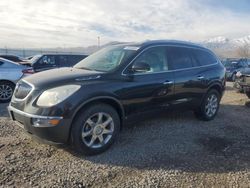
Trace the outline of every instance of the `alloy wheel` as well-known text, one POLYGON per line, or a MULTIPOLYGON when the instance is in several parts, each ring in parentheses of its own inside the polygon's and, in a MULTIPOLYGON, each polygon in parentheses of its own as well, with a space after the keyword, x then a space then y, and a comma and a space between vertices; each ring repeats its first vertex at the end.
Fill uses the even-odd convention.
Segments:
POLYGON ((82 141, 90 148, 94 148, 94 149, 103 147, 103 146, 109 142, 112 137, 114 130, 114 122, 112 118, 109 114, 102 112, 100 112, 93 115, 87 119, 83 126, 81 135, 82 137, 82 141))
POLYGON ((218 98, 215 94, 211 94, 207 99, 207 102, 205 106, 205 112, 208 117, 211 117, 215 115, 217 111, 218 107, 218 98))
POLYGON ((11 86, 5 84, 1 84, 3 85, 0 85, 0 100, 9 100, 12 96, 13 92, 13 88, 12 90, 11 86))

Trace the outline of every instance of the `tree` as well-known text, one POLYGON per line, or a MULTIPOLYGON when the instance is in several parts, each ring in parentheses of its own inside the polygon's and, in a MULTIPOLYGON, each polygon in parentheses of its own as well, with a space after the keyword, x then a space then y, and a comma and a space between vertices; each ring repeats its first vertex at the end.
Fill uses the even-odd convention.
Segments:
POLYGON ((239 56, 243 58, 250 58, 250 44, 246 44, 244 45, 243 45, 237 49, 239 50, 237 51, 239 56))

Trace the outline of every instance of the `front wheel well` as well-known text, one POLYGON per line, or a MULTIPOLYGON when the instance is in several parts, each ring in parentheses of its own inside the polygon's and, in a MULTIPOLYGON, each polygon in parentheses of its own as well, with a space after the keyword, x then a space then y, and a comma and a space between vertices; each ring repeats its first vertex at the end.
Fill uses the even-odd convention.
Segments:
POLYGON ((6 82, 11 84, 15 86, 16 84, 13 82, 9 80, 0 80, 0 84, 2 82, 6 82))
POLYGON ((214 89, 214 90, 218 91, 221 96, 222 94, 223 90, 222 92, 222 87, 217 84, 212 86, 211 86, 208 91, 209 93, 209 91, 214 89))

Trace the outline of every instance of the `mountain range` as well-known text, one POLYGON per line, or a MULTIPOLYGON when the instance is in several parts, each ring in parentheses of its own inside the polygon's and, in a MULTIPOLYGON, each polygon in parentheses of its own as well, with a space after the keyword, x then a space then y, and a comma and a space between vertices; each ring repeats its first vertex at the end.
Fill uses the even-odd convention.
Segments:
POLYGON ((235 38, 233 39, 227 38, 223 36, 221 36, 209 39, 202 42, 200 43, 203 45, 209 48, 215 49, 230 50, 232 50, 241 47, 241 46, 250 45, 250 35, 247 36, 239 38, 235 38))

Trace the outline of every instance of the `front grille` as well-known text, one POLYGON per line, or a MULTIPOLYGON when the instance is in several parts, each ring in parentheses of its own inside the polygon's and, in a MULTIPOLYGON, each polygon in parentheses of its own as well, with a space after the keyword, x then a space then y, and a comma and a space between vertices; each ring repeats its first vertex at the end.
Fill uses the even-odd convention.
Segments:
POLYGON ((19 99, 23 99, 28 96, 28 95, 31 91, 32 90, 32 86, 25 82, 22 82, 22 81, 18 83, 15 90, 14 94, 15 98, 19 99))

